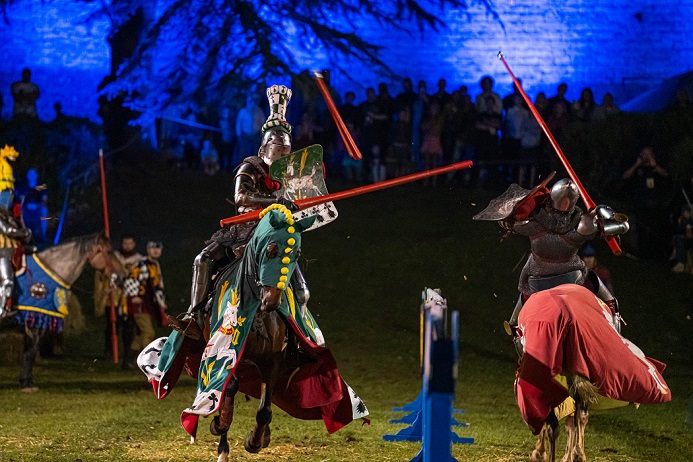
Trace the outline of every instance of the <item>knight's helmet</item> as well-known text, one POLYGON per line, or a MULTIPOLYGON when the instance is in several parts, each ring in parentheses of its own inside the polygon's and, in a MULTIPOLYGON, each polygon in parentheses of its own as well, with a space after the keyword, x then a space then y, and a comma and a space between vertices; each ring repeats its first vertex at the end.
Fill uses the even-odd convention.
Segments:
POLYGON ((557 210, 565 212, 572 212, 575 208, 577 201, 580 198, 578 189, 575 183, 571 179, 565 178, 556 182, 552 187, 550 193, 551 206, 557 210))
POLYGON ((292 127, 286 120, 286 111, 292 94, 292 90, 283 85, 273 85, 267 89, 267 95, 269 102, 270 114, 262 129, 263 136, 261 145, 258 154, 269 166, 276 160, 290 153, 291 149, 291 135, 292 127))

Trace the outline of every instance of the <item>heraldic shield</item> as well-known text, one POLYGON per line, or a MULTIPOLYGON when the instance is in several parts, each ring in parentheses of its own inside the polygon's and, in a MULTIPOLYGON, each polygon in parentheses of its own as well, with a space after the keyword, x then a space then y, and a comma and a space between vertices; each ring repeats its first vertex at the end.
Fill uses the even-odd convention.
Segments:
MULTIPOLYGON (((271 177, 282 184, 279 192, 279 196, 291 200, 303 199, 329 194, 324 180, 323 157, 323 149, 321 145, 314 145, 295 151, 273 162, 270 168, 271 177)), ((315 223, 307 230, 312 230, 337 219, 338 213, 334 203, 330 201, 293 213, 294 217, 298 220, 307 216, 317 216, 315 223)))

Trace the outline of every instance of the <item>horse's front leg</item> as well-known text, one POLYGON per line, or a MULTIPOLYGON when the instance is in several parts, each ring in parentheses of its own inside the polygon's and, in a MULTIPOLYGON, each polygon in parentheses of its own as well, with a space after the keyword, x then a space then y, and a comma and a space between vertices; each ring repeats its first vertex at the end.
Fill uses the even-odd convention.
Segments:
POLYGON ((566 448, 564 456, 561 462, 574 462, 574 457, 576 449, 577 433, 576 427, 577 411, 572 414, 566 417, 565 425, 566 431, 566 448))
POLYGON ((238 390, 239 383, 235 374, 230 380, 224 393, 218 416, 215 416, 210 425, 210 431, 213 435, 220 436, 218 448, 218 462, 227 462, 230 451, 227 438, 227 433, 233 419, 234 403, 234 397, 238 390))
POLYGON ((256 416, 256 424, 254 428, 248 435, 245 441, 244 446, 246 450, 251 453, 257 453, 270 444, 270 424, 272 420, 272 416, 271 399, 276 379, 280 369, 280 365, 279 360, 274 360, 271 365, 261 372, 264 381, 261 386, 261 391, 260 404, 256 416))
POLYGON ((539 435, 539 437, 534 450, 531 455, 531 462, 555 462, 555 449, 559 431, 559 426, 558 421, 553 411, 551 411, 539 435))
POLYGON ((548 424, 545 423, 540 432, 534 449, 531 455, 531 462, 545 462, 546 446, 548 440, 548 424))
POLYGON ((577 406, 575 419, 576 429, 575 461, 576 462, 585 462, 587 459, 584 450, 584 435, 589 415, 589 404, 580 402, 577 406))
POLYGON ((548 438, 548 448, 546 456, 549 462, 555 462, 556 450, 556 444, 560 432, 560 428, 558 420, 556 416, 552 410, 547 419, 547 426, 548 430, 547 434, 548 438))

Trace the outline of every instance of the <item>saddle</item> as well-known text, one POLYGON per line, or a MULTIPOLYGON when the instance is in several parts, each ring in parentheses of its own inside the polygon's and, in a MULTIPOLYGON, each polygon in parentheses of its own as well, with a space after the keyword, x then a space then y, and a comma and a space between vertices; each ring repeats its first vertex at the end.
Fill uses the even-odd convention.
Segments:
POLYGON ((25 263, 24 256, 34 254, 38 250, 36 246, 32 244, 26 244, 19 240, 17 243, 18 244, 13 253, 11 261, 15 273, 19 272, 26 267, 25 263))

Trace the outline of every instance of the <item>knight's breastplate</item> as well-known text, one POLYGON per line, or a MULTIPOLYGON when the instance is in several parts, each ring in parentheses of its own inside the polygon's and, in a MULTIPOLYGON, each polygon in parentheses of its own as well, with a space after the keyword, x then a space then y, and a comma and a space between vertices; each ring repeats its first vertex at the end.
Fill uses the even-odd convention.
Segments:
POLYGON ((267 184, 266 179, 270 178, 268 173, 261 172, 257 166, 253 165, 252 174, 245 169, 239 174, 246 175, 248 178, 243 186, 245 188, 246 204, 237 207, 238 211, 240 214, 262 209, 267 206, 266 201, 254 203, 253 200, 254 197, 271 197, 274 195, 274 191, 267 184))
POLYGON ((531 250, 534 257, 537 262, 555 263, 565 263, 570 262, 576 257, 578 249, 566 240, 566 236, 552 233, 545 233, 531 240, 531 250))

